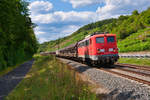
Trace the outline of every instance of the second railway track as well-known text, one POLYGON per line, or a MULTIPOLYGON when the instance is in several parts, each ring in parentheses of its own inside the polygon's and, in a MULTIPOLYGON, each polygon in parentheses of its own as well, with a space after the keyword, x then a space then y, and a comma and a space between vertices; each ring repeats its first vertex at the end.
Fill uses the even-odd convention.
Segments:
POLYGON ((137 69, 143 70, 150 71, 150 67, 146 66, 140 66, 138 65, 126 64, 117 63, 114 65, 122 67, 127 67, 137 69))
POLYGON ((121 68, 117 68, 119 67, 115 68, 116 69, 129 72, 132 73, 144 76, 150 77, 150 71, 149 74, 147 73, 135 71, 127 69, 121 68))
POLYGON ((114 64, 112 69, 110 68, 100 68, 100 70, 104 70, 103 71, 111 73, 117 75, 130 79, 141 83, 146 84, 150 86, 150 67, 141 66, 126 64, 114 64))

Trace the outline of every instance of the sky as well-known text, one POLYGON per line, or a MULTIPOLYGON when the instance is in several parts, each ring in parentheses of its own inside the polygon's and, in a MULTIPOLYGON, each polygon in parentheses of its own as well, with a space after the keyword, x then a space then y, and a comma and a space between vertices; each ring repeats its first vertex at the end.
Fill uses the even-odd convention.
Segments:
POLYGON ((132 11, 137 10, 140 12, 147 9, 150 5, 150 0, 29 0, 29 6, 28 6, 31 18, 33 23, 37 24, 37 26, 34 30, 36 36, 40 44, 41 43, 46 42, 51 40, 55 40, 59 38, 67 36, 78 30, 81 27, 87 24, 98 21, 110 18, 116 18, 120 16, 121 15, 128 15, 132 13, 132 11))

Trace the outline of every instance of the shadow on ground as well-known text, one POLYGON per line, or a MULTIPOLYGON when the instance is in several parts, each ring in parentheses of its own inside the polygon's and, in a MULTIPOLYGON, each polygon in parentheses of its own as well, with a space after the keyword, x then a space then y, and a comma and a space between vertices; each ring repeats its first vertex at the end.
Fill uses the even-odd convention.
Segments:
POLYGON ((89 65, 84 65, 82 66, 78 64, 72 62, 68 62, 65 64, 71 65, 74 69, 80 73, 82 73, 88 70, 89 69, 93 68, 88 66, 89 65))
POLYGON ((119 92, 119 90, 117 89, 113 90, 109 93, 107 94, 98 94, 97 96, 100 98, 102 98, 102 100, 134 100, 138 99, 139 100, 140 99, 140 95, 134 95, 134 91, 123 92, 119 92))

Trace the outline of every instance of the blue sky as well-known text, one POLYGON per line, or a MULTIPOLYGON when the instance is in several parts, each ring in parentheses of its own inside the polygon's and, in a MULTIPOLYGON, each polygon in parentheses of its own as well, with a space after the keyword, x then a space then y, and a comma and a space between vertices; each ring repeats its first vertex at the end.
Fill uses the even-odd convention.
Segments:
POLYGON ((30 2, 29 9, 31 14, 30 16, 33 22, 38 25, 34 30, 37 38, 38 38, 39 42, 42 43, 48 41, 57 39, 61 37, 67 36, 71 34, 77 30, 84 25, 87 24, 101 20, 109 18, 115 18, 121 15, 124 15, 131 14, 132 11, 136 9, 137 10, 140 12, 147 9, 149 6, 150 8, 150 0, 27 0, 30 2))

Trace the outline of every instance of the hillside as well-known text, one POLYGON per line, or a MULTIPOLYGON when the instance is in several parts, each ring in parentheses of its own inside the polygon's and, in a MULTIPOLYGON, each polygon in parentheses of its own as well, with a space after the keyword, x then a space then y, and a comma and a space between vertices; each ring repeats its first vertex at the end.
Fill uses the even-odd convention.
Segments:
POLYGON ((141 51, 150 50, 150 38, 149 40, 150 34, 150 8, 147 9, 147 10, 140 13, 136 10, 132 12, 132 15, 129 15, 125 16, 121 15, 120 17, 115 19, 116 18, 108 19, 104 20, 89 24, 82 27, 71 35, 54 41, 46 42, 40 45, 39 52, 46 51, 54 51, 58 49, 58 48, 62 48, 67 46, 78 41, 83 39, 86 36, 91 33, 99 31, 100 32, 109 32, 117 35, 118 45, 120 52, 137 51, 141 51))

